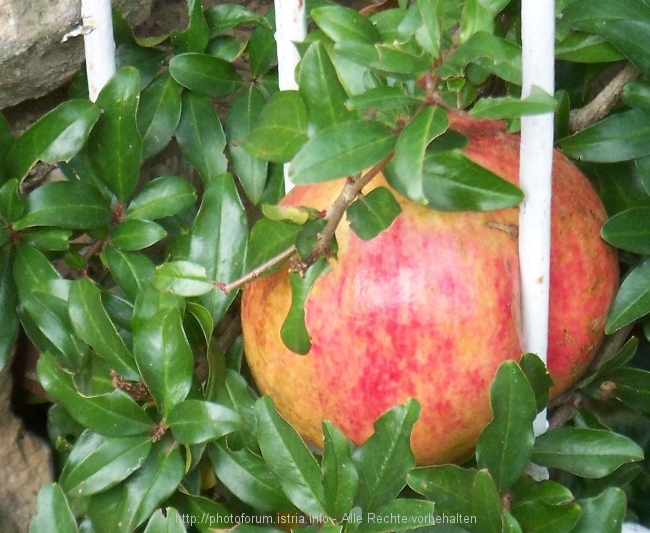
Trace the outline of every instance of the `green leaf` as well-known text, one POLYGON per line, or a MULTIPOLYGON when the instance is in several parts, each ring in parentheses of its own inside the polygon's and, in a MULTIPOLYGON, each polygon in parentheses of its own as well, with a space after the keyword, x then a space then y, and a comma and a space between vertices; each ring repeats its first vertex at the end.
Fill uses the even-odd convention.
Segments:
POLYGON ((111 236, 110 241, 115 247, 123 251, 132 251, 144 249, 164 239, 168 235, 163 227, 152 221, 136 219, 128 219, 119 223, 115 228, 111 236))
POLYGON ((511 509, 515 509, 526 504, 537 502, 541 502, 555 506, 573 502, 574 496, 568 488, 554 481, 548 480, 535 481, 531 478, 527 476, 521 476, 510 490, 511 500, 511 509))
POLYGON ((390 110, 403 107, 409 105, 416 105, 424 103, 422 99, 405 93, 400 87, 377 87, 369 89, 362 94, 350 97, 345 104, 347 108, 352 110, 361 109, 372 108, 380 110, 390 110))
POLYGON ((404 44, 398 43, 376 45, 376 49, 378 53, 378 58, 370 62, 370 66, 374 69, 389 73, 409 75, 419 75, 432 68, 433 59, 417 44, 413 45, 414 38, 408 43, 404 44))
POLYGON ((462 43, 466 41, 469 37, 478 32, 486 32, 490 34, 494 32, 494 17, 508 4, 510 0, 484 1, 486 0, 465 0, 462 13, 459 41, 462 43))
POLYGON ((618 352, 613 353, 608 357, 598 360, 597 364, 592 364, 588 372, 585 373, 577 384, 578 387, 583 387, 598 379, 609 377, 611 373, 624 365, 632 359, 636 353, 639 343, 638 337, 630 337, 628 340, 618 352))
POLYGON ((151 181, 133 198, 125 212, 125 216, 130 219, 155 220, 181 213, 196 202, 196 192, 191 184, 185 179, 175 176, 160 176, 151 181))
POLYGON ((167 418, 166 425, 171 430, 175 440, 181 444, 195 444, 218 439, 239 429, 243 425, 240 417, 235 411, 213 402, 194 400, 185 400, 174 407, 167 418))
POLYGON ((618 213, 609 219, 601 228, 601 235, 604 240, 618 248, 644 255, 650 255, 650 231, 647 227, 648 216, 650 216, 650 207, 637 207, 618 213))
MULTIPOLYGON (((230 528, 234 526, 232 513, 222 505, 206 497, 192 496, 186 493, 178 491, 172 498, 170 503, 179 509, 183 514, 183 518, 201 533, 214 533, 215 529, 226 528, 230 528)), ((242 527, 241 524, 236 527, 242 527)))
POLYGON ((172 307, 160 311, 135 334, 133 342, 134 356, 144 382, 164 419, 168 417, 173 408, 185 400, 191 388, 194 365, 192 351, 182 326, 182 318, 178 309, 172 307))
POLYGON ((375 237, 384 230, 389 228, 395 219, 401 212, 401 207, 391 192, 386 187, 380 187, 373 190, 366 195, 361 195, 350 205, 346 211, 346 217, 352 230, 363 240, 369 240, 375 237))
POLYGON ((187 302, 186 306, 188 311, 194 318, 201 329, 207 345, 209 345, 214 328, 214 322, 210 313, 203 305, 193 302, 187 302))
POLYGON ((504 118, 517 118, 525 116, 548 113, 552 113, 556 107, 556 103, 555 99, 537 86, 533 86, 530 95, 523 99, 513 97, 485 98, 479 100, 469 113, 474 117, 479 118, 501 119, 504 118))
POLYGON ((221 4, 210 8, 204 13, 209 26, 211 38, 221 34, 228 30, 243 24, 250 24, 248 23, 260 24, 270 28, 269 22, 265 18, 250 11, 241 5, 233 4, 221 4))
POLYGON ((550 505, 544 502, 538 501, 535 501, 512 510, 512 513, 521 526, 522 531, 533 533, 568 533, 572 531, 581 513, 580 508, 577 504, 571 503, 560 505, 550 505))
POLYGON ((246 50, 248 54, 248 60, 251 76, 255 77, 259 77, 267 73, 277 61, 277 55, 276 44, 273 30, 266 26, 258 26, 252 33, 250 38, 246 46, 246 50))
POLYGON ((514 361, 506 361, 500 365, 490 390, 490 397, 493 419, 479 436, 476 449, 476 457, 479 468, 488 469, 500 494, 507 491, 522 473, 530 459, 535 441, 532 424, 537 414, 534 394, 523 371, 514 361))
POLYGON ((523 199, 523 193, 519 188, 485 168, 475 163, 459 150, 441 152, 430 152, 425 155, 424 161, 422 183, 424 197, 431 208, 444 211, 460 211, 464 210, 479 211, 487 211, 517 206, 523 199))
POLYGON ((32 519, 29 525, 29 533, 40 533, 46 531, 49 533, 76 533, 78 530, 75 518, 63 491, 59 484, 54 483, 43 486, 39 491, 36 504, 37 514, 32 519))
POLYGON ((124 252, 109 244, 105 249, 105 259, 113 277, 128 299, 133 302, 136 298, 143 287, 151 281, 154 275, 155 268, 153 262, 146 256, 139 252, 124 252))
POLYGON ((171 507, 167 507, 164 512, 164 515, 162 509, 157 509, 148 521, 147 526, 144 531, 144 533, 186 533, 184 516, 180 515, 178 511, 171 507))
POLYGON ((222 126, 214 108, 208 98, 191 92, 185 92, 182 97, 182 110, 181 119, 176 133, 176 137, 185 158, 198 172, 204 184, 209 184, 215 177, 227 171, 227 162, 224 152, 226 141, 222 126))
POLYGON ((154 425, 149 417, 128 394, 118 389, 110 393, 96 396, 81 396, 73 382, 73 376, 62 369, 56 362, 51 353, 47 352, 40 356, 37 365, 37 376, 43 387, 52 399, 62 404, 74 419, 84 426, 102 435, 109 437, 127 437, 137 435, 147 434, 153 430, 154 425))
POLYGON ((614 393, 615 397, 630 407, 644 413, 650 413, 650 372, 636 368, 625 367, 619 369, 612 375, 609 378, 616 386, 614 393))
POLYGON ((246 44, 242 45, 236 37, 229 35, 218 36, 210 40, 207 47, 206 52, 210 55, 220 58, 232 63, 239 58, 246 48, 246 44))
POLYGON ((277 413, 270 398, 266 396, 261 398, 255 403, 254 410, 258 425, 259 441, 263 456, 271 472, 278 478, 283 491, 289 500, 301 511, 310 516, 317 516, 326 515, 324 490, 321 481, 321 473, 317 462, 295 430, 277 413))
POLYGON ((352 459, 351 450, 352 446, 342 433, 330 421, 325 421, 323 425, 324 445, 324 451, 321 468, 326 505, 329 515, 340 522, 343 516, 350 512, 356 494, 359 477, 352 459))
POLYGON ((390 127, 378 121, 360 120, 341 123, 317 134, 308 141, 304 145, 296 155, 290 170, 290 176, 296 184, 306 184, 327 181, 359 173, 376 164, 393 150, 397 139, 396 135, 392 134, 390 127))
POLYGON ((177 129, 181 118, 181 87, 173 79, 167 71, 158 77, 141 93, 137 114, 137 125, 142 138, 142 158, 147 159, 155 155, 168 145, 177 129))
POLYGON ((614 533, 620 531, 624 519, 626 514, 626 498, 625 494, 620 488, 610 487, 598 496, 591 498, 578 501, 581 509, 580 517, 574 528, 572 529, 572 533, 590 533, 594 531, 601 531, 604 533, 614 533))
POLYGON ((630 107, 637 108, 650 109, 650 85, 648 82, 641 80, 635 80, 628 83, 623 87, 623 91, 621 95, 621 101, 626 105, 630 107))
POLYGON ((76 442, 74 447, 68 456, 60 476, 60 484, 69 495, 76 497, 83 497, 106 490, 120 483, 134 472, 139 469, 149 454, 152 445, 151 440, 148 436, 140 436, 117 438, 105 437, 89 431, 85 431, 76 442))
POLYGON ((648 111, 641 109, 634 109, 611 115, 597 123, 567 138, 558 141, 559 148, 570 157, 581 160, 597 162, 612 162, 623 161, 643 157, 650 155, 650 115, 648 111))
POLYGON ((555 53, 555 59, 580 63, 599 63, 617 61, 624 59, 624 55, 611 44, 598 35, 580 32, 573 32, 568 35, 558 42, 556 42, 555 53))
POLYGON ((137 69, 140 74, 141 80, 141 87, 147 87, 159 72, 168 54, 167 52, 149 47, 144 47, 137 44, 126 43, 117 47, 115 54, 116 58, 116 66, 118 70, 124 67, 133 67, 137 69))
POLYGON ((257 222, 251 231, 248 249, 246 270, 249 271, 260 266, 267 261, 273 258, 294 244, 297 236, 301 229, 301 225, 283 221, 276 221, 263 218, 257 222))
POLYGON ((19 181, 16 179, 11 179, 3 184, 0 188, 0 216, 4 222, 15 222, 23 215, 25 208, 25 203, 19 188, 19 181))
POLYGON ((133 356, 127 348, 108 315, 102 303, 100 290, 94 282, 87 278, 82 278, 72 282, 68 299, 68 311, 71 323, 75 333, 78 337, 92 347, 97 354, 104 359, 109 366, 125 379, 136 381, 140 378, 133 356))
POLYGON ((427 526, 436 526, 436 519, 434 512, 435 503, 421 500, 402 498, 397 498, 377 508, 375 512, 366 512, 364 521, 356 530, 357 533, 384 533, 404 531, 427 526))
POLYGON ((397 496, 405 486, 408 472, 415 467, 415 459, 411 450, 410 441, 412 429, 420 414, 420 405, 416 400, 410 399, 403 405, 397 406, 385 412, 374 424, 374 432, 363 445, 354 451, 353 458, 359 474, 359 483, 356 504, 366 512, 374 511, 397 496))
POLYGON ((0 247, 0 322, 3 326, 0 330, 0 371, 4 368, 12 352, 16 336, 18 332, 19 321, 16 312, 16 307, 18 303, 17 290, 13 275, 14 261, 14 252, 0 247))
POLYGON ((94 104, 86 100, 70 100, 61 104, 41 118, 24 132, 12 145, 7 154, 5 164, 8 179, 15 179, 22 180, 36 162, 40 160, 49 163, 54 164, 60 161, 68 161, 79 151, 86 141, 91 130, 100 116, 100 109, 94 104))
MULTIPOLYGON (((222 174, 214 179, 205 189, 200 207, 191 230, 188 259, 201 265, 205 268, 208 278, 223 283, 228 283, 237 279, 244 273, 247 245, 248 228, 245 211, 231 174, 222 174)), ((232 291, 227 295, 219 287, 213 286, 211 291, 201 296, 201 302, 209 310, 215 324, 220 321, 236 296, 238 291, 232 291)))
POLYGON ((293 505, 287 500, 282 491, 279 479, 270 471, 263 458, 245 448, 237 451, 231 451, 223 441, 208 444, 208 452, 211 463, 219 480, 238 498, 249 505, 268 512, 294 509, 293 505))
POLYGON ((70 245, 69 241, 72 235, 73 231, 68 229, 52 227, 34 227, 20 232, 21 236, 25 242, 38 249, 45 252, 56 251, 64 251, 69 249, 70 245))
POLYGON ((416 116, 404 129, 399 136, 396 145, 394 158, 390 165, 392 170, 386 173, 388 181, 398 192, 417 203, 426 204, 422 190, 422 181, 424 170, 424 159, 427 148, 432 141, 444 133, 447 129, 449 124, 445 111, 439 107, 427 107, 416 116))
POLYGON ((19 230, 30 227, 39 226, 56 226, 71 229, 81 229, 86 230, 108 226, 113 216, 109 202, 95 187, 78 181, 57 181, 44 184, 34 190, 26 196, 26 214, 14 224, 14 229, 19 230))
POLYGON ((27 299, 32 292, 46 283, 51 281, 60 280, 61 276, 44 254, 32 246, 24 244, 19 244, 16 249, 13 272, 15 283, 21 300, 27 299))
POLYGON ((636 461, 642 460, 643 452, 636 444, 626 437, 609 431, 566 427, 561 427, 549 431, 536 439, 532 459, 534 463, 551 468, 558 468, 585 478, 599 478, 609 474, 623 464, 636 461))
POLYGON ((321 131, 338 124, 357 118, 355 113, 351 113, 346 107, 347 95, 339 79, 335 68, 322 42, 317 41, 311 44, 301 60, 298 81, 300 95, 307 107, 309 125, 314 127, 316 131, 321 131))
POLYGON ((500 495, 492 478, 487 470, 479 470, 476 474, 470 491, 469 500, 469 515, 482 518, 476 522, 475 529, 477 533, 501 533, 503 525, 502 508, 500 495))
POLYGON ((142 142, 136 123, 136 115, 140 94, 140 75, 134 67, 127 67, 118 71, 102 89, 97 99, 97 104, 102 110, 102 114, 88 140, 89 151, 95 168, 101 179, 117 198, 119 203, 125 203, 134 192, 138 182, 142 149, 142 142))
POLYGON ((153 280, 154 287, 161 291, 168 291, 178 296, 189 297, 202 295, 212 290, 215 286, 213 282, 209 280, 206 271, 204 267, 196 263, 188 261, 172 261, 163 264, 156 268, 153 280))
POLYGON ((547 406, 549 399, 549 390, 553 385, 553 381, 551 378, 545 363, 536 355, 531 353, 527 353, 522 356, 519 364, 529 383, 534 393, 535 403, 538 413, 547 406))
POLYGON ((604 329, 608 335, 650 312, 650 259, 646 259, 644 262, 638 265, 630 271, 621 284, 611 308, 607 322, 604 329))
POLYGON ((205 51, 210 35, 210 30, 203 12, 201 0, 188 0, 189 23, 185 31, 181 32, 175 31, 171 32, 172 41, 174 45, 174 50, 176 54, 187 52, 201 52, 205 51))
POLYGON ((265 104, 265 99, 256 85, 252 84, 244 90, 238 94, 230 107, 228 118, 226 124, 226 133, 228 140, 228 148, 232 162, 234 173, 239 180, 249 200, 254 204, 258 204, 264 192, 268 176, 268 162, 257 159, 247 153, 242 147, 235 144, 233 140, 244 138, 251 132, 258 117, 265 104))
POLYGON ((253 407, 255 400, 245 379, 236 371, 229 368, 226 372, 224 383, 217 393, 217 401, 221 404, 231 408, 237 412, 245 423, 245 427, 241 429, 239 434, 242 438, 244 445, 258 455, 260 454, 257 438, 256 426, 257 425, 253 411, 253 407))
POLYGON ((331 39, 335 42, 344 41, 351 41, 372 44, 380 40, 380 36, 377 30, 369 20, 358 12, 350 8, 337 5, 328 5, 311 10, 311 15, 313 19, 322 31, 331 39))
POLYGON ((437 512, 443 515, 455 516, 468 513, 469 497, 476 473, 475 469, 465 469, 455 465, 434 466, 415 468, 408 473, 407 480, 409 487, 429 500, 435 502, 437 512))
POLYGON ((328 272, 330 268, 329 262, 325 258, 321 258, 308 268, 302 277, 299 273, 291 273, 289 277, 292 295, 291 306, 281 328, 280 334, 282 341, 287 348, 296 353, 301 355, 305 355, 311 350, 311 340, 305 324, 305 313, 304 306, 311 290, 318 277, 328 272))
POLYGON ((172 77, 181 85, 200 95, 221 98, 231 95, 240 87, 243 81, 232 64, 222 59, 202 53, 186 53, 174 56, 169 63, 169 71, 172 77))
POLYGON ((260 112, 258 122, 249 134, 242 139, 233 139, 233 143, 240 147, 252 156, 258 159, 280 163, 288 162, 294 157, 307 140, 307 114, 305 104, 298 91, 283 91, 274 94, 260 112))
POLYGON ((154 315, 165 308, 177 307, 182 314, 185 309, 185 298, 169 293, 157 290, 151 285, 145 285, 138 293, 135 301, 132 318, 132 330, 135 335, 154 315))
POLYGON ((426 33, 426 38, 419 37, 418 41, 427 51, 431 56, 436 57, 438 56, 444 30, 444 17, 445 3, 440 0, 417 0, 416 5, 423 22, 422 31, 426 33))

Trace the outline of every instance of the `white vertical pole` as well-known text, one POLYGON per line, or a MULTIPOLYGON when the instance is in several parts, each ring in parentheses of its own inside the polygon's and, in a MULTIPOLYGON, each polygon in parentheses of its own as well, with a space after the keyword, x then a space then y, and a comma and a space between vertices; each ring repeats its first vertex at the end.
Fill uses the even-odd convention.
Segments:
MULTIPOLYGON (((554 124, 552 113, 521 118, 520 186, 526 196, 520 210, 519 249, 522 301, 523 350, 537 354, 543 361, 547 360, 549 291, 551 187, 554 124)), ((532 86, 537 86, 552 95, 554 91, 554 0, 522 0, 523 98, 530 93, 532 86)), ((535 435, 539 435, 547 429, 546 411, 539 415, 534 424, 535 435)))
POLYGON ((94 102, 103 87, 116 71, 115 56, 115 47, 112 18, 112 8, 110 0, 82 0, 81 8, 85 50, 86 66, 90 100, 94 102))
MULTIPOLYGON (((275 0, 276 30, 275 36, 277 47, 279 83, 280 90, 297 90, 298 86, 295 77, 295 69, 300 59, 299 54, 293 42, 301 42, 306 37, 306 23, 305 0, 275 0)), ((290 162, 284 165, 285 191, 287 192, 294 186, 288 176, 290 162)))

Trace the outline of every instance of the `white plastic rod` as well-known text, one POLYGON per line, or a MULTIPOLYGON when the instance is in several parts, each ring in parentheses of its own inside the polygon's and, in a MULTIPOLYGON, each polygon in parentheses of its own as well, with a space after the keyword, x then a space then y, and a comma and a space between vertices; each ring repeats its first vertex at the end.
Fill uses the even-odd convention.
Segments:
POLYGON ((90 100, 94 102, 103 87, 116 71, 115 56, 115 47, 112 18, 112 8, 110 0, 82 0, 81 10, 85 49, 86 68, 87 74, 90 100))
MULTIPOLYGON (((297 90, 298 85, 295 79, 295 70, 300 58, 294 43, 303 41, 306 35, 306 23, 305 0, 275 0, 276 29, 275 38, 277 47, 278 63, 279 86, 280 90, 297 90)), ((288 192, 294 185, 289 178, 289 170, 290 162, 284 165, 285 191, 288 192)))
MULTIPOLYGON (((526 196, 520 208, 519 249, 522 301, 522 338, 524 351, 535 353, 543 360, 547 360, 548 338, 550 248, 551 183, 553 151, 553 113, 521 118, 520 186, 526 196)), ((554 0, 522 0, 523 99, 529 94, 533 86, 537 86, 552 95, 554 91, 554 0)), ((546 413, 542 412, 534 423, 535 434, 539 435, 547 429, 546 413)))

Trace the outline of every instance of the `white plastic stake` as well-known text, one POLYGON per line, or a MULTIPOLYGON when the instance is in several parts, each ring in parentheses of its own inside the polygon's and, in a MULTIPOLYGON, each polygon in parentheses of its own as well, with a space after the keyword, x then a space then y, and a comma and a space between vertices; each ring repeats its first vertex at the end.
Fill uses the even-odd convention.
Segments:
MULTIPOLYGON (((306 23, 305 0, 275 0, 276 29, 275 38, 277 46, 279 85, 280 90, 298 90, 298 85, 295 79, 295 70, 300 58, 299 54, 294 44, 296 42, 301 42, 306 37, 306 23)), ((288 177, 290 162, 284 165, 285 191, 288 192, 294 185, 288 177)))
MULTIPOLYGON (((535 353, 543 360, 547 360, 548 338, 550 244, 551 183, 554 133, 553 113, 522 117, 521 124, 520 186, 526 197, 520 208, 519 250, 522 300, 522 338, 524 351, 535 353)), ((533 86, 537 86, 552 95, 554 91, 554 0, 522 0, 523 98, 529 94, 533 86)), ((547 430, 546 412, 542 412, 533 425, 536 436, 547 430)))
POLYGON ((110 0, 82 0, 81 10, 82 18, 82 31, 84 38, 86 65, 90 100, 94 102, 103 87, 116 71, 115 56, 115 47, 112 18, 112 8, 110 0))

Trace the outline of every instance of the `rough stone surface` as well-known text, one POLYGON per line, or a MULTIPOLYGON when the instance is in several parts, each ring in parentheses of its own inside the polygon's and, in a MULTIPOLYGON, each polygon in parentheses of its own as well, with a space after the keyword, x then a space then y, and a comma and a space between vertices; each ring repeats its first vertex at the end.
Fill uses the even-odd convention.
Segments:
MULTIPOLYGON (((80 37, 69 39, 66 43, 61 43, 62 36, 80 23, 81 0, 0 0, 0 70, 3 74, 0 78, 0 110, 25 100, 39 97, 66 83, 79 68, 83 61, 83 41, 80 37)), ((150 12, 152 0, 113 0, 113 4, 121 8, 128 21, 133 25, 145 20, 150 12)))

